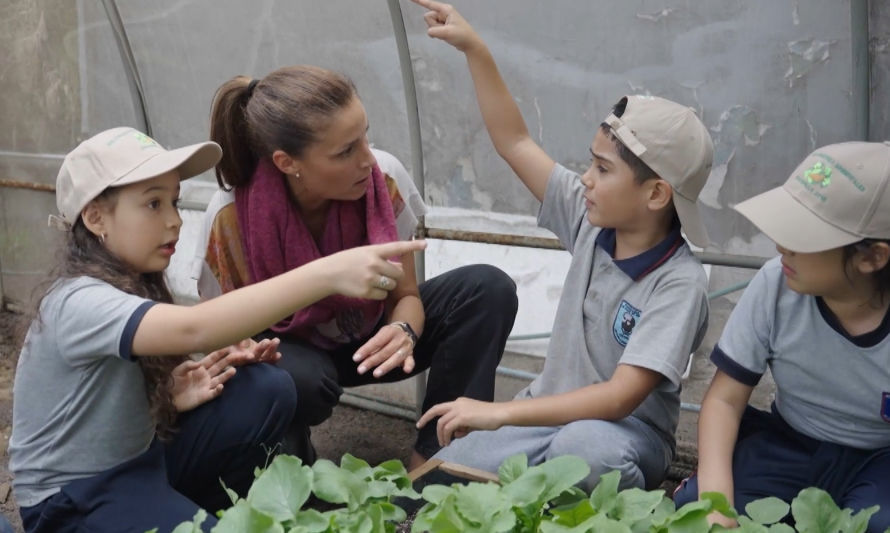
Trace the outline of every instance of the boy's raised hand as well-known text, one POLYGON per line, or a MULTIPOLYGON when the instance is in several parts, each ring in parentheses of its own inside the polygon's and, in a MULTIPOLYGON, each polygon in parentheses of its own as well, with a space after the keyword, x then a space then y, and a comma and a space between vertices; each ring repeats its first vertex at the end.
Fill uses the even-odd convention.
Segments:
POLYGON ((326 263, 327 273, 332 281, 335 292, 346 296, 379 300, 384 300, 395 287, 404 274, 401 264, 389 258, 395 258, 424 249, 427 244, 422 239, 412 241, 399 241, 353 248, 330 255, 323 259, 326 263))
POLYGON ((480 37, 453 6, 432 0, 411 0, 417 4, 430 10, 423 15, 429 29, 427 34, 433 38, 440 39, 450 44, 462 52, 466 52, 481 41, 480 37))

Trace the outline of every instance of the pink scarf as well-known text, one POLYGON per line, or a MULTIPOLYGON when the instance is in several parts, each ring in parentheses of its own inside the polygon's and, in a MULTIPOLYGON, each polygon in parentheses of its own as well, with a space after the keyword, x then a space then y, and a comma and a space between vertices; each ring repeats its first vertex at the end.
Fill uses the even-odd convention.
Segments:
MULTIPOLYGON (((245 255, 252 281, 260 282, 317 259, 352 247, 398 240, 392 204, 383 173, 375 164, 365 196, 355 201, 331 201, 321 242, 316 243, 295 206, 284 175, 269 160, 260 160, 248 186, 236 189, 236 207, 245 255)), ((299 311, 270 328, 277 333, 302 338, 323 349, 332 349, 342 344, 365 338, 370 334, 382 315, 384 306, 382 301, 359 299, 333 295, 299 311)))

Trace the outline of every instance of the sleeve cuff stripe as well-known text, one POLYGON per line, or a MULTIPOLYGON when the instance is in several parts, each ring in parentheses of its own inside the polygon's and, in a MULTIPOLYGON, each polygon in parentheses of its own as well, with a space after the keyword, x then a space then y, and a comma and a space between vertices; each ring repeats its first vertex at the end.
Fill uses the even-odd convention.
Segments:
POLYGON ((132 360, 132 349, 134 337, 138 327, 145 314, 156 302, 148 300, 144 302, 137 307, 131 315, 126 324, 120 340, 119 351, 120 356, 126 360, 132 360))
POLYGON ((732 359, 717 345, 713 350, 710 357, 711 361, 716 365, 718 369, 725 373, 734 379, 748 386, 756 386, 760 381, 762 374, 750 371, 732 359))

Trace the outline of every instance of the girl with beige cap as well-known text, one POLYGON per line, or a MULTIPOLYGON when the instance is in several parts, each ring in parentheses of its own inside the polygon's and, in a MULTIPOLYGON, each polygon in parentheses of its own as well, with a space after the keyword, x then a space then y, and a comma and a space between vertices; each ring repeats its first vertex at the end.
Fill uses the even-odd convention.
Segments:
MULTIPOLYGON (((231 504, 223 485, 245 496, 256 467, 262 467, 281 439, 296 407, 295 387, 285 372, 266 364, 229 367, 233 362, 276 361, 276 341, 222 349, 333 293, 382 301, 388 294, 380 279, 399 280, 405 275, 401 266, 386 259, 421 249, 424 242, 397 242, 357 248, 326 257, 252 286, 191 307, 174 305, 163 275, 176 248, 182 221, 177 209, 180 181, 212 168, 222 155, 218 145, 208 142, 168 151, 149 137, 131 128, 114 128, 87 139, 66 156, 57 179, 58 214, 51 221, 65 231, 66 249, 57 277, 43 297, 22 349, 15 378, 12 435, 9 450, 15 495, 26 532, 171 530, 180 522, 192 519, 201 508, 211 512, 231 504), (195 363, 185 356, 195 352, 212 354, 195 363)), ((202 526, 208 530, 217 521, 210 515, 202 526)))
MULTIPOLYGON (((699 423, 699 473, 685 482, 674 495, 678 505, 696 499, 701 492, 723 492, 741 513, 752 500, 772 495, 789 502, 803 489, 814 485, 828 492, 840 506, 858 510, 881 506, 869 521, 868 532, 884 532, 890 523, 890 274, 890 144, 851 142, 821 147, 808 156, 789 177, 785 184, 739 204, 736 209, 775 242, 780 256, 766 263, 751 282, 734 309, 711 356, 718 369, 703 402, 699 423), (776 398, 769 413, 747 406, 751 392, 768 368, 776 382, 776 398)), ((726 524, 733 520, 716 514, 711 519, 726 524)))

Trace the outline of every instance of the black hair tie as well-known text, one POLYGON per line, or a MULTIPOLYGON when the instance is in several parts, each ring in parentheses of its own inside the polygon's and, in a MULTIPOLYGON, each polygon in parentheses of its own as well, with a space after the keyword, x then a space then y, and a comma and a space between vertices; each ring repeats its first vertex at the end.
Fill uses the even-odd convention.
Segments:
POLYGON ((247 95, 249 99, 252 95, 254 90, 259 81, 258 79, 252 79, 249 83, 247 87, 247 95))

